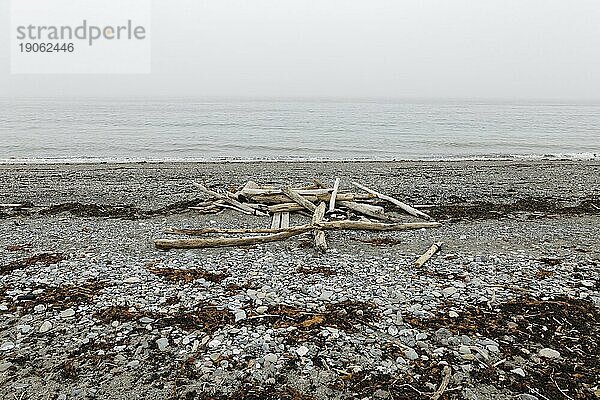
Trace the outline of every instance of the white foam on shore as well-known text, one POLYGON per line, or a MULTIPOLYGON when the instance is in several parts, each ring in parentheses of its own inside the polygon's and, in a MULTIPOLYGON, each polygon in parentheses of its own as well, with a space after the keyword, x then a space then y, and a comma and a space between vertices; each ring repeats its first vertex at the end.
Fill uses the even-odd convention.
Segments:
POLYGON ((557 154, 528 154, 473 156, 468 156, 417 158, 327 158, 299 157, 265 158, 156 158, 130 157, 80 157, 58 158, 18 158, 0 159, 0 165, 15 165, 19 164, 34 165, 39 164, 43 165, 62 164, 129 164, 152 163, 269 163, 288 162, 295 163, 318 162, 408 162, 413 161, 436 162, 480 161, 543 160, 547 161, 558 160, 589 161, 600 161, 600 153, 559 153, 557 154))

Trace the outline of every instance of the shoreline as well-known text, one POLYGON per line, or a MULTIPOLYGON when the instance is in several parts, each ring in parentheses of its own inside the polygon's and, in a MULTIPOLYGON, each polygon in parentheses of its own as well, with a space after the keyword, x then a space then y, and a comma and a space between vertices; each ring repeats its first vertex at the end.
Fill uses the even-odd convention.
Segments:
POLYGON ((0 166, 21 165, 77 165, 112 164, 117 165, 140 164, 238 164, 261 163, 269 164, 274 163, 380 163, 438 162, 443 163, 478 161, 483 162, 504 161, 508 162, 513 161, 549 161, 576 161, 587 162, 600 161, 600 154, 592 153, 571 155, 539 155, 489 156, 473 157, 465 156, 429 158, 384 159, 374 158, 341 158, 337 159, 315 158, 284 158, 280 159, 270 158, 253 158, 245 159, 241 158, 189 159, 167 158, 163 159, 95 158, 36 159, 0 159, 0 166))
MULTIPOLYGON (((503 400, 509 398, 560 398, 552 379, 574 399, 592 396, 600 365, 598 338, 592 330, 600 321, 600 161, 494 161, 442 162, 176 163, 43 165, 0 165, 0 197, 3 203, 29 203, 22 209, 0 208, 0 370, 0 397, 15 394, 34 399, 84 397, 112 399, 146 398, 155 400, 169 398, 236 400, 248 398, 295 398, 313 400, 361 398, 398 399, 434 391, 442 379, 441 362, 451 367, 449 399, 503 400), (354 180, 412 204, 424 204, 443 226, 433 229, 390 233, 326 232, 329 252, 321 253, 295 239, 255 246, 162 252, 153 246, 168 227, 264 228, 271 224, 269 217, 247 216, 228 210, 218 214, 201 214, 188 208, 203 199, 190 182, 198 180, 215 189, 235 188, 250 180, 269 185, 306 184, 314 177, 328 183, 338 176, 345 188, 354 180), (444 241, 443 249, 418 270, 414 260, 438 241, 444 241), (555 334, 563 326, 574 326, 568 337, 555 334)), ((307 216, 291 215, 290 225, 306 224, 307 216)))

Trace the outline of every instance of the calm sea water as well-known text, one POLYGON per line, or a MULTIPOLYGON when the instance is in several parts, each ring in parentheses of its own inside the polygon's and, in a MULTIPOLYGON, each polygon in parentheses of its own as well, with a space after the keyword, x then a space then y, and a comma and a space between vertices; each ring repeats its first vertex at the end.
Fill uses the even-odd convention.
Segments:
POLYGON ((45 162, 82 160, 93 161, 264 159, 417 159, 476 158, 522 156, 551 156, 587 158, 600 157, 600 104, 566 104, 447 102, 369 101, 214 100, 176 99, 151 101, 143 100, 74 99, 65 100, 0 99, 0 162, 45 162))

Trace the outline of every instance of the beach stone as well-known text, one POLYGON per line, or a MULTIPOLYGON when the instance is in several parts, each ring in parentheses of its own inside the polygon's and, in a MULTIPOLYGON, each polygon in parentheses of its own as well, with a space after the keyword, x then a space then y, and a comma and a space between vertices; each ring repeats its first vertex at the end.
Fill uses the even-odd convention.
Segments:
POLYGON ((67 308, 69 309, 64 310, 59 313, 59 317, 65 319, 74 317, 76 313, 74 309, 70 308, 67 308))
POLYGON ((235 322, 237 322, 241 320, 245 320, 247 317, 246 312, 243 310, 239 310, 234 314, 235 318, 235 322))
POLYGON ((454 311, 449 311, 448 316, 451 318, 456 318, 460 315, 454 311))
POLYGON ((46 306, 42 304, 37 304, 39 305, 34 306, 34 311, 37 312, 42 312, 46 310, 46 306))
POLYGON ((221 341, 217 339, 214 339, 209 342, 208 343, 208 347, 213 348, 219 347, 220 346, 222 342, 221 341))
POLYGON ((442 292, 445 296, 450 296, 456 293, 457 291, 457 289, 456 288, 452 286, 453 287, 448 287, 443 289, 442 292))
POLYGON ((143 317, 139 319, 139 322, 144 324, 148 324, 155 321, 154 320, 154 319, 147 317, 143 317))
POLYGON ((264 361, 272 363, 276 363, 278 361, 278 357, 277 355, 273 353, 270 353, 264 356, 264 361))
POLYGON ((525 377, 525 371, 521 368, 516 368, 509 371, 511 372, 522 377, 525 377))
POLYGON ((0 347, 0 351, 6 351, 14 349, 15 345, 13 342, 9 341, 8 342, 4 342, 0 347))
POLYGON ((34 328, 30 325, 21 325, 20 328, 20 330, 22 334, 26 334, 32 331, 33 329, 34 328))
POLYGON ((304 357, 307 353, 308 355, 309 349, 307 347, 302 345, 297 350, 296 348, 296 352, 300 357, 304 357))
POLYGON ((167 338, 161 338, 156 340, 156 343, 160 351, 164 351, 167 347, 169 344, 169 342, 167 338))
POLYGON ((259 314, 265 314, 267 312, 268 308, 267 306, 260 306, 256 308, 256 312, 259 314))
POLYGON ((0 373, 7 371, 13 364, 10 362, 4 362, 0 363, 0 373))
POLYGON ((556 350, 549 348, 542 348, 538 353, 539 356, 542 357, 551 359, 560 358, 560 353, 556 350))
POLYGON ((536 396, 528 394, 520 394, 515 398, 518 400, 540 400, 536 396))
POLYGON ((491 345, 487 345, 486 348, 489 351, 495 353, 499 352, 499 350, 498 346, 490 344, 491 345))
POLYGON ((471 349, 468 347, 470 346, 462 345, 459 348, 459 352, 462 354, 469 354, 471 353, 471 349))
POLYGON ((411 348, 404 351, 405 356, 410 360, 415 360, 419 358, 418 354, 417 353, 414 349, 411 348))
POLYGON ((319 300, 329 300, 335 292, 328 290, 323 290, 320 295, 319 298, 319 300))
POLYGON ((123 282, 129 284, 133 284, 142 282, 140 281, 142 280, 138 277, 130 277, 125 279, 124 278, 123 282))
POLYGON ((140 361, 138 360, 131 360, 127 365, 127 367, 132 368, 136 368, 140 365, 140 361))

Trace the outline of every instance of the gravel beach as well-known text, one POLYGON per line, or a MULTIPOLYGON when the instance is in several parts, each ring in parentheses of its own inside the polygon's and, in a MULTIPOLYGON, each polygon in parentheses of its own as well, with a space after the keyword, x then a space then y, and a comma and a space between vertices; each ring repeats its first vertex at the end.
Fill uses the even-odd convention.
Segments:
MULTIPOLYGON (((541 160, 535 161, 172 163, 48 165, 0 165, 0 337, 0 397, 22 399, 438 399, 600 399, 600 161, 541 160), (206 216, 189 209, 204 198, 190 183, 195 179, 214 189, 235 188, 250 180, 263 184, 310 184, 313 178, 330 183, 339 176, 345 189, 355 180, 410 204, 429 205, 425 210, 442 224, 441 228, 401 232, 326 232, 330 250, 322 255, 298 238, 253 247, 159 251, 153 245, 167 227, 269 227, 270 218, 238 214, 232 210, 206 216), (413 261, 436 241, 444 241, 443 249, 419 269, 413 261)), ((296 215, 291 224, 306 223, 309 219, 296 215)))

